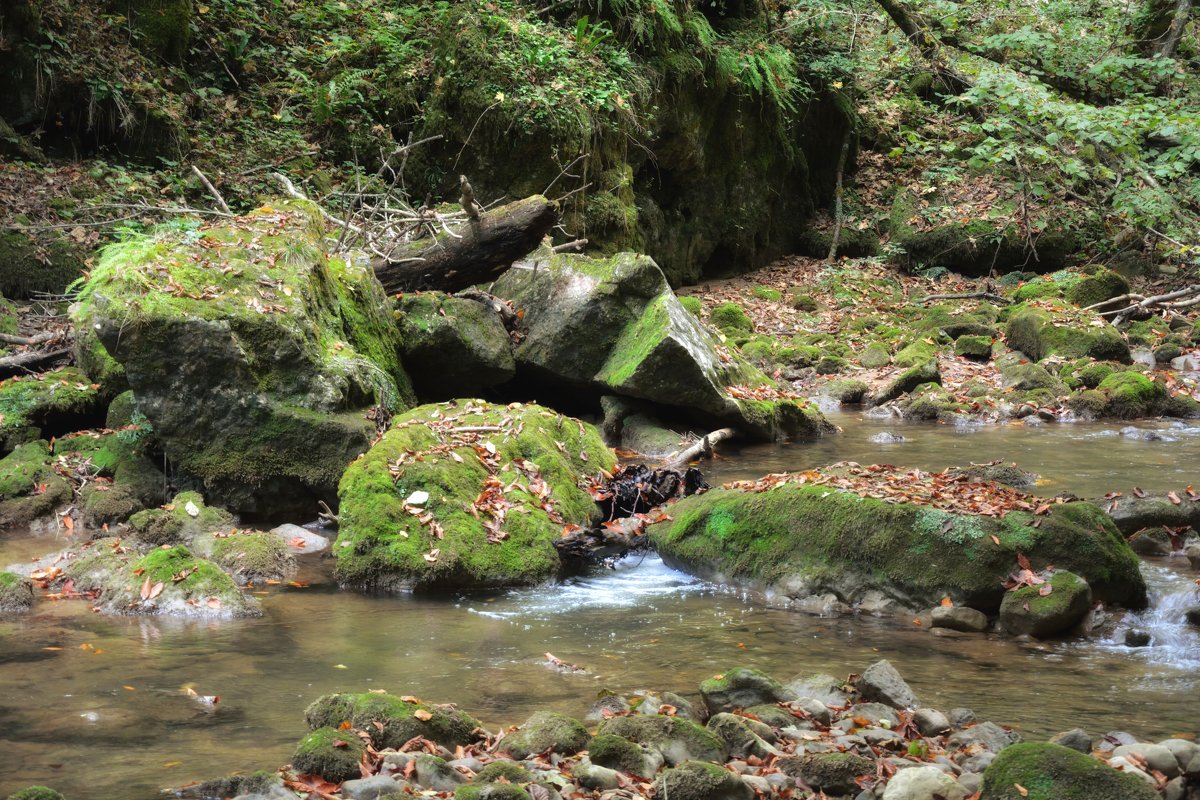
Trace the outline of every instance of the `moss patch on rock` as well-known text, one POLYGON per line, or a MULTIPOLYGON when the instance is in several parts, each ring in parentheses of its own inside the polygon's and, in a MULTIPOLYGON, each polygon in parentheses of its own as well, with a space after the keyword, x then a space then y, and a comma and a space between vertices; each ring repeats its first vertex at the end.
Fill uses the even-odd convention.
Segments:
POLYGON ((1109 518, 1097 506, 1080 502, 1054 506, 1036 529, 1028 512, 1010 512, 1003 519, 953 514, 913 504, 894 504, 827 487, 785 483, 763 492, 719 489, 681 501, 671 508, 674 519, 651 527, 650 538, 666 561, 694 573, 751 589, 770 590, 789 598, 829 592, 850 603, 870 590, 880 591, 912 608, 927 608, 948 595, 959 603, 994 612, 1004 595, 999 582, 1011 572, 1017 553, 1025 553, 1038 568, 1050 563, 1086 576, 1098 598, 1140 607, 1147 601, 1137 558, 1109 518))
POLYGON ((104 420, 97 388, 86 375, 72 367, 35 376, 9 378, 0 383, 0 452, 7 452, 17 445, 40 438, 48 438, 90 426, 94 422, 104 420))
POLYGON ((26 523, 50 513, 73 498, 72 485, 55 471, 48 443, 44 441, 33 441, 17 447, 0 461, 0 529, 26 523))
POLYGON ((340 783, 361 776, 359 764, 365 752, 364 744, 354 731, 341 731, 333 727, 321 727, 311 732, 301 740, 292 758, 292 767, 301 774, 315 774, 329 781, 340 783))
POLYGON ((393 695, 369 693, 343 693, 326 695, 313 702, 305 711, 305 720, 313 730, 325 727, 336 729, 346 721, 355 728, 369 733, 377 748, 399 748, 412 737, 421 736, 449 748, 470 743, 478 738, 479 723, 469 715, 453 707, 409 701, 393 695))
POLYGON ((211 559, 234 576, 240 582, 256 582, 270 580, 281 580, 291 575, 295 568, 295 558, 282 538, 274 533, 253 531, 243 531, 213 540, 211 559))
POLYGON ((29 579, 11 572, 0 571, 0 613, 23 611, 32 607, 35 596, 33 584, 29 579))
POLYGON ((464 399, 453 403, 422 406, 394 420, 393 426, 369 452, 348 468, 340 486, 340 531, 334 547, 340 580, 355 587, 389 589, 439 589, 536 584, 557 574, 560 564, 554 544, 566 524, 586 525, 597 512, 596 504, 579 483, 600 470, 612 470, 616 460, 594 427, 533 404, 502 406, 464 399))
POLYGON ((1123 773, 1086 754, 1057 744, 1026 742, 1004 748, 984 771, 980 800, 1154 800, 1159 796, 1150 785, 1136 776, 1123 773), (1018 784, 1025 792, 1018 790, 1018 784))
POLYGON ((507 735, 498 747, 501 751, 509 753, 514 759, 522 760, 547 751, 551 751, 566 755, 573 755, 586 747, 590 736, 581 722, 564 714, 550 711, 538 711, 524 723, 517 732, 507 735))
POLYGON ((711 732, 693 722, 676 717, 660 715, 637 715, 611 718, 602 724, 598 733, 617 736, 648 746, 660 752, 668 763, 674 765, 693 759, 707 761, 720 761, 726 757, 725 745, 711 732))
POLYGON ((77 327, 93 329, 107 352, 124 367, 127 379, 164 449, 181 471, 201 483, 211 497, 237 510, 270 513, 310 505, 315 496, 332 501, 341 472, 371 441, 375 425, 363 413, 376 403, 398 410, 411 403, 411 389, 398 357, 399 337, 385 298, 364 257, 328 258, 323 248, 324 225, 311 205, 287 202, 278 209, 265 207, 235 221, 205 226, 178 225, 107 247, 82 290, 74 319, 77 327))

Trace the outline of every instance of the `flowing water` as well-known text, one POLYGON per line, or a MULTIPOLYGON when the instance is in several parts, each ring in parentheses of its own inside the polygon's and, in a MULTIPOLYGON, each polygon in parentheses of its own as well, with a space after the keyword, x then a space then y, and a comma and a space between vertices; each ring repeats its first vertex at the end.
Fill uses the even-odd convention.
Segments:
MULTIPOLYGON (((694 580, 649 557, 624 561, 615 570, 552 587, 459 598, 369 597, 337 592, 328 580, 328 562, 310 561, 304 566, 308 588, 276 587, 262 597, 265 614, 260 619, 205 622, 97 616, 83 602, 41 602, 31 614, 0 619, 0 796, 34 782, 49 783, 76 800, 154 797, 162 786, 284 763, 304 730, 302 708, 324 692, 378 688, 435 701, 455 701, 491 727, 519 723, 537 708, 547 707, 582 716, 602 689, 657 688, 690 692, 705 677, 742 663, 785 677, 817 671, 846 675, 884 656, 897 665, 926 704, 941 708, 968 705, 985 718, 1016 726, 1029 737, 1078 725, 1096 733, 1119 728, 1147 737, 1200 733, 1200 635, 1182 625, 1183 608, 1200 600, 1184 559, 1159 559, 1146 566, 1156 605, 1126 622, 1151 630, 1155 646, 1137 650, 1122 646, 1120 629, 1112 641, 1027 645, 995 639, 943 640, 902 620, 815 617, 773 609, 694 580), (546 652, 587 670, 566 674, 547 668, 546 652), (186 688, 221 699, 212 707, 185 693, 186 688)), ((1200 428, 1160 424, 1163 441, 1145 441, 1119 436, 1113 426, 1085 425, 959 429, 943 426, 894 426, 909 442, 881 447, 868 441, 884 425, 841 414, 842 434, 814 444, 748 448, 713 465, 712 483, 847 459, 934 468, 995 458, 1016 461, 1047 479, 1039 490, 1094 496, 1110 490, 1182 488, 1200 455, 1200 428)), ((63 546, 54 536, 10 533, 0 541, 0 564, 28 559, 63 546)))

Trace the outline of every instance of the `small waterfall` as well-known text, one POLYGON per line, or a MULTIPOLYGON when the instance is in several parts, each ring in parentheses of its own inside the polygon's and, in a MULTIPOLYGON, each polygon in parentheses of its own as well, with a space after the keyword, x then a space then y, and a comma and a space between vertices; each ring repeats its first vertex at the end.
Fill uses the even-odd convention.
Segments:
POLYGON ((1186 609, 1200 606, 1200 587, 1196 583, 1197 573, 1189 571, 1185 560, 1175 557, 1165 564, 1143 562, 1142 569, 1150 594, 1150 604, 1147 609, 1127 615, 1110 639, 1103 643, 1106 647, 1123 648, 1131 657, 1140 658, 1151 664, 1194 670, 1200 669, 1200 628, 1190 625, 1185 618, 1186 609), (1128 648, 1124 643, 1126 631, 1134 628, 1146 631, 1151 637, 1150 645, 1142 648, 1128 648))

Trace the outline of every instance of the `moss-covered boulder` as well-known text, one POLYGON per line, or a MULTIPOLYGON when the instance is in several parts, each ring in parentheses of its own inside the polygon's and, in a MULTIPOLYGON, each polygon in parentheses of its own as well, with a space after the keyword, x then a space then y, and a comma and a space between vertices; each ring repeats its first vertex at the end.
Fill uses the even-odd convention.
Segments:
POLYGON ((421 736, 449 748, 474 742, 479 738, 479 723, 469 715, 452 706, 428 704, 412 697, 398 697, 390 694, 366 692, 330 694, 320 697, 305 710, 305 719, 310 728, 314 730, 325 727, 338 728, 346 721, 353 727, 368 733, 377 748, 399 748, 412 737, 421 736))
POLYGON ((539 711, 522 724, 519 730, 505 737, 497 747, 499 751, 507 753, 514 759, 522 760, 547 751, 551 751, 565 755, 573 755, 586 747, 590 736, 581 722, 567 715, 550 711, 539 711))
POLYGON ((1011 315, 1008 320, 1005 333, 1009 347, 1022 353, 1035 362, 1040 361, 1048 355, 1058 355, 1070 358, 1084 357, 1096 360, 1109 360, 1127 364, 1132 362, 1128 344, 1111 326, 1094 327, 1083 321, 1076 320, 1058 325, 1050 314, 1042 310, 1022 308, 1011 315))
POLYGON ((135 514, 129 521, 130 538, 145 546, 158 546, 183 543, 195 546, 203 556, 212 553, 213 533, 226 534, 232 530, 233 518, 228 512, 207 505, 201 495, 195 492, 183 492, 178 494, 168 503, 159 508, 149 509, 135 514))
POLYGON ((1110 374, 1098 384, 1097 390, 1105 395, 1107 402, 1104 415, 1124 419, 1132 419, 1150 416, 1170 414, 1178 405, 1182 411, 1184 403, 1173 403, 1171 396, 1165 385, 1141 373, 1129 371, 1110 374))
POLYGON ((97 592, 96 606, 107 613, 124 614, 165 614, 207 617, 242 617, 262 614, 258 604, 241 592, 231 577, 212 562, 195 556, 185 545, 157 547, 143 556, 114 537, 92 541, 83 546, 65 570, 79 591, 97 592))
POLYGON ((725 302, 717 306, 710 312, 709 321, 713 326, 729 335, 735 335, 739 333, 751 333, 754 329, 752 321, 741 306, 732 302, 725 302))
POLYGON ((78 242, 60 231, 29 233, 22 231, 0 231, 0 295, 13 299, 25 299, 39 293, 59 295, 83 273, 86 251, 78 242))
POLYGON ((990 336, 964 335, 956 338, 954 349, 955 355, 977 361, 987 361, 991 356, 993 343, 990 336))
POLYGON ((472 782, 478 784, 494 783, 500 781, 506 781, 510 783, 530 783, 534 777, 533 773, 515 761, 499 759, 488 764, 474 776, 472 782))
POLYGON ((32 607, 35 596, 33 584, 29 579, 11 572, 0 571, 0 613, 7 613, 27 610, 32 607))
POLYGON ((454 800, 532 800, 529 792, 517 785, 493 782, 485 784, 469 784, 458 787, 455 791, 453 796, 454 800))
POLYGON ((797 698, 796 694, 770 675, 753 668, 738 667, 703 681, 699 687, 700 695, 709 714, 732 711, 766 703, 788 702, 797 698))
POLYGON ((1160 796, 1146 781, 1134 775, 1123 773, 1086 754, 1057 744, 1027 742, 1006 747, 984 771, 980 800, 1154 800, 1160 796))
POLYGON ((302 739, 292 757, 292 766, 298 773, 316 775, 326 780, 339 783, 358 777, 362 774, 359 766, 366 749, 362 741, 353 730, 343 731, 333 727, 321 727, 311 732, 302 739))
POLYGON ((723 761, 727 755, 724 743, 713 733, 693 722, 676 717, 661 715, 617 716, 604 722, 597 734, 618 736, 646 746, 660 753, 668 764, 677 765, 689 760, 712 761, 723 761))
POLYGON ((103 423, 104 412, 98 390, 84 374, 75 368, 67 368, 39 375, 14 377, 0 382, 0 453, 7 453, 20 444, 42 438, 49 438, 103 423))
POLYGON ((56 472, 48 443, 40 440, 20 445, 0 461, 0 529, 21 525, 48 514, 73 499, 73 491, 71 483, 56 472))
POLYGON ((515 363, 509 334, 496 310, 477 300, 448 296, 438 291, 405 295, 400 299, 397 312, 402 336, 402 361, 412 378, 414 389, 423 400, 444 400, 462 396, 479 396, 482 390, 509 381, 515 374, 515 363))
POLYGON ((340 486, 340 529, 334 548, 340 581, 356 588, 438 590, 535 584, 557 575, 560 563, 554 544, 567 524, 586 525, 597 513, 597 506, 582 485, 601 470, 612 470, 616 460, 594 427, 533 404, 494 405, 471 399, 422 406, 394 419, 392 428, 361 458, 347 469, 340 486))
POLYGON ((1084 308, 1100 302, 1127 294, 1130 290, 1130 285, 1126 278, 1110 270, 1102 268, 1072 284, 1066 291, 1066 298, 1075 305, 1084 308))
POLYGON ((588 757, 593 764, 644 777, 648 777, 647 761, 643 750, 639 745, 623 737, 610 734, 601 734, 592 738, 587 745, 588 757))
POLYGON ((35 785, 20 790, 9 795, 6 800, 65 800, 64 796, 55 790, 45 786, 35 785))
POLYGON ((126 521, 131 515, 148 507, 158 506, 164 502, 166 478, 149 456, 148 432, 140 425, 131 423, 118 430, 82 431, 57 439, 54 445, 55 456, 60 465, 75 473, 92 475, 94 479, 85 483, 79 492, 83 523, 94 527, 126 521))
POLYGON ((829 793, 840 794, 854 793, 857 789, 856 778, 874 773, 875 765, 871 760, 855 753, 843 752, 819 752, 782 758, 778 763, 780 769, 784 774, 803 780, 813 787, 829 793))
POLYGON ((1054 505, 1035 528, 1029 511, 1011 511, 1002 518, 953 513, 909 502, 888 503, 872 497, 869 483, 858 493, 837 488, 837 480, 825 485, 805 485, 803 476, 762 489, 717 489, 678 502, 672 509, 672 520, 650 527, 651 540, 667 562, 692 573, 748 589, 772 592, 780 600, 830 592, 851 604, 869 591, 878 591, 913 609, 929 608, 948 595, 958 604, 995 612, 1003 596, 1001 581, 1014 569, 1017 553, 1025 553, 1037 568, 1050 564, 1086 576, 1097 598, 1139 607, 1146 603, 1146 589, 1136 557, 1106 514, 1093 504, 1079 502, 1054 505))
POLYGON ((646 256, 623 252, 604 260, 542 251, 533 257, 532 265, 510 270, 495 283, 494 291, 523 311, 523 338, 516 352, 518 367, 565 392, 591 391, 632 397, 675 408, 705 424, 732 425, 754 439, 772 439, 784 436, 813 436, 832 429, 816 409, 780 394, 769 378, 738 356, 720 351, 719 345, 700 322, 681 306, 655 262, 646 256))
POLYGON ((866 368, 877 368, 887 366, 891 361, 891 355, 887 346, 880 342, 872 342, 866 346, 860 354, 858 358, 861 365, 866 368))
POLYGON ((941 380, 940 368, 935 357, 931 359, 901 371, 868 398, 869 405, 881 405, 913 391, 919 387, 928 384, 939 384, 941 380))
POLYGON ((246 583, 285 579, 295 571, 295 559, 283 538, 271 532, 251 531, 238 531, 212 540, 210 558, 233 576, 240 583, 246 583))
POLYGON ((233 509, 268 514, 311 509, 314 498, 333 500, 338 479, 348 463, 369 446, 376 424, 363 413, 376 404, 402 410, 412 393, 398 359, 399 336, 385 298, 364 257, 328 258, 323 248, 324 224, 310 205, 293 203, 278 209, 264 207, 241 219, 207 226, 177 226, 107 247, 82 291, 75 315, 76 327, 91 327, 109 354, 121 364, 155 435, 181 473, 199 483, 213 500, 233 509))
POLYGON ((1001 604, 999 615, 1000 624, 1009 633, 1015 635, 1027 634, 1039 638, 1045 638, 1068 631, 1084 617, 1090 608, 1092 599, 1091 590, 1087 582, 1071 572, 1058 571, 1044 584, 1036 586, 1025 586, 1007 592, 1001 604))
POLYGON ((668 797, 674 800, 753 800, 755 793, 737 774, 717 765, 698 761, 688 761, 661 774, 655 784, 655 797, 668 797))

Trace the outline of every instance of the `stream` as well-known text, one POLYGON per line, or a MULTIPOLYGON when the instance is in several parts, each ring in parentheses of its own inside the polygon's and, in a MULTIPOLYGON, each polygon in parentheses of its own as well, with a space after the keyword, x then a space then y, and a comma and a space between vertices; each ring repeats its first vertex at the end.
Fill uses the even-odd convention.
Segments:
MULTIPOLYGON (((305 561, 299 579, 306 587, 269 587, 262 597, 265 614, 259 619, 197 622, 160 618, 100 617, 81 601, 39 602, 30 614, 0 619, 0 796, 32 783, 47 783, 71 798, 153 798, 165 786, 286 763, 304 730, 303 708, 325 692, 378 689, 461 705, 490 728, 519 723, 540 707, 582 716, 601 690, 668 689, 692 694, 700 680, 737 664, 758 667, 784 679, 811 671, 845 675, 886 656, 905 675, 924 704, 943 709, 962 705, 1035 739, 1078 725, 1095 734, 1121 728, 1141 737, 1196 736, 1200 709, 1200 632, 1182 624, 1183 608, 1197 603, 1195 577, 1185 559, 1148 559, 1144 568, 1153 596, 1152 607, 1128 621, 1152 632, 1152 647, 1127 649, 1120 628, 1109 641, 1025 644, 988 638, 942 639, 904 620, 863 617, 821 618, 770 608, 676 572, 649 555, 624 560, 616 569, 547 587, 457 598, 371 597, 335 591, 327 559, 305 561), (547 668, 546 652, 587 671, 566 674, 547 668), (186 690, 221 699, 214 705, 201 702, 186 690)), ((875 421, 844 413, 830 415, 844 432, 815 443, 731 449, 705 471, 711 484, 848 460, 909 465, 929 469, 999 458, 1043 475, 1036 491, 1094 496, 1139 485, 1147 491, 1183 488, 1200 458, 1200 427, 1164 422, 1137 425, 1164 437, 1156 442, 1121 435, 1119 425, 1083 423, 962 428, 875 421), (885 429, 907 437, 902 444, 874 445, 869 437, 885 429)), ((0 539, 0 565, 30 559, 65 545, 56 535, 15 531, 0 539)))

